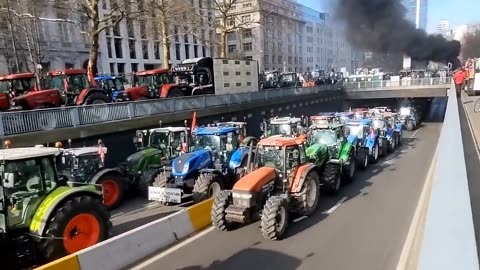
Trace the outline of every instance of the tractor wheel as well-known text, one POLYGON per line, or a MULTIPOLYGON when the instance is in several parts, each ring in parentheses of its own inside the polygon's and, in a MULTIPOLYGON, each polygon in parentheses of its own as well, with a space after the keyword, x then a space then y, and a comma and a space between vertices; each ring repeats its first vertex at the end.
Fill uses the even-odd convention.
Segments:
POLYGON ((402 143, 402 134, 403 132, 401 131, 397 133, 397 147, 401 145, 402 143))
POLYGON ((394 134, 392 140, 391 138, 391 142, 387 144, 388 148, 387 151, 390 153, 394 152, 395 148, 396 150, 397 144, 397 134, 394 134))
POLYGON ((325 192, 331 195, 336 195, 340 191, 341 183, 341 176, 339 166, 336 164, 326 164, 322 174, 321 181, 322 184, 324 188, 325 192))
POLYGON ((364 149, 360 149, 357 154, 358 167, 362 170, 365 170, 368 166, 369 163, 368 150, 364 149))
POLYGON ((90 94, 89 94, 84 102, 85 105, 99 104, 103 104, 108 103, 107 97, 103 94, 98 92, 94 92, 90 94))
POLYGON ((48 219, 45 236, 41 241, 39 250, 47 261, 50 261, 73 253, 98 243, 108 238, 112 225, 110 221, 110 214, 100 200, 90 196, 79 195, 66 201, 49 217, 43 217, 48 219))
POLYGON ((383 157, 387 155, 388 147, 388 140, 384 138, 381 138, 382 142, 380 156, 383 157))
POLYGON ((105 206, 110 210, 114 209, 119 206, 124 199, 126 195, 128 187, 128 180, 124 177, 118 174, 113 174, 109 173, 103 176, 95 183, 102 185, 103 189, 103 201, 105 206))
POLYGON ((154 182, 156 178, 160 173, 160 169, 156 168, 151 168, 153 169, 147 169, 142 175, 139 180, 137 184, 137 193, 144 198, 148 198, 148 187, 153 185, 154 182))
MULTIPOLYGON (((169 178, 168 174, 165 172, 160 172, 155 178, 153 183, 152 186, 156 187, 160 187, 167 188, 167 185, 169 178)), ((170 203, 166 202, 159 202, 160 204, 165 205, 170 205, 170 203)))
POLYGON ((313 214, 317 208, 319 202, 320 194, 320 182, 318 173, 315 171, 311 171, 307 176, 303 184, 296 202, 295 212, 301 215, 305 216, 309 216, 313 214))
POLYGON ((168 95, 168 98, 181 97, 185 96, 183 91, 181 89, 177 88, 172 88, 174 89, 171 89, 168 95))
POLYGON ((350 154, 349 159, 350 163, 349 165, 344 167, 345 169, 345 170, 342 174, 344 179, 346 183, 352 183, 355 177, 357 165, 356 164, 356 159, 352 152, 350 154))
POLYGON ((213 174, 204 173, 199 176, 196 180, 194 184, 193 191, 193 202, 196 203, 203 201, 211 197, 215 197, 220 191, 224 189, 223 180, 220 176, 213 174))
POLYGON ((378 142, 376 142, 374 147, 373 147, 371 155, 369 155, 369 157, 372 162, 373 163, 377 163, 379 159, 379 149, 380 151, 379 147, 378 142))
POLYGON ((415 129, 414 124, 412 120, 408 120, 407 123, 407 127, 406 127, 408 131, 413 131, 415 129))
POLYGON ((216 229, 223 231, 227 231, 233 228, 232 223, 227 221, 225 217, 225 211, 229 205, 229 201, 231 193, 230 191, 226 190, 221 190, 215 197, 212 208, 211 212, 211 216, 212 224, 216 229))
POLYGON ((279 196, 271 196, 266 202, 263 209, 261 219, 261 231, 264 238, 272 240, 280 240, 285 233, 288 225, 289 217, 289 212, 287 207, 287 203, 285 199, 279 196))

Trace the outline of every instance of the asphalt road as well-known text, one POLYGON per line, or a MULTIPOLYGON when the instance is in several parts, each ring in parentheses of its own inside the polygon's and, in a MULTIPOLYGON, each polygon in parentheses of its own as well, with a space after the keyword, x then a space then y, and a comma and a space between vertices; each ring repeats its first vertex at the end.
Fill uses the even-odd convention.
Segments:
POLYGON ((311 217, 294 221, 289 227, 286 238, 281 241, 269 241, 262 238, 258 222, 230 232, 220 232, 210 228, 196 236, 167 250, 153 256, 131 269, 143 269, 147 270, 168 269, 196 270, 207 269, 277 269, 333 269, 337 270, 350 269, 380 270, 395 269, 431 162, 431 158, 436 148, 445 106, 445 100, 435 100, 432 106, 431 122, 427 122, 416 132, 405 132, 402 147, 365 171, 358 174, 354 183, 347 185, 337 197, 322 196, 317 213, 311 217))

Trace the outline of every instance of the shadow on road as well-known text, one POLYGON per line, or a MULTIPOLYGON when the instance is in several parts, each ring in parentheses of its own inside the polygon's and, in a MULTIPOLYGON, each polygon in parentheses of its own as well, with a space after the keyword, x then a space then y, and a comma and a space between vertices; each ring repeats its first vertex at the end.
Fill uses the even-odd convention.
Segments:
POLYGON ((112 228, 112 236, 116 236, 117 235, 136 228, 146 224, 164 217, 171 214, 175 212, 177 212, 177 210, 171 210, 173 211, 168 211, 156 214, 143 217, 137 218, 133 220, 118 224, 112 228))
MULTIPOLYGON (((279 252, 254 248, 250 248, 241 251, 235 254, 223 261, 215 261, 207 267, 199 266, 192 266, 181 268, 176 268, 176 270, 232 270, 259 269, 263 270, 288 269, 295 269, 299 267, 302 262, 302 260, 279 252)), ((309 254, 305 259, 307 259, 315 254, 309 254)))

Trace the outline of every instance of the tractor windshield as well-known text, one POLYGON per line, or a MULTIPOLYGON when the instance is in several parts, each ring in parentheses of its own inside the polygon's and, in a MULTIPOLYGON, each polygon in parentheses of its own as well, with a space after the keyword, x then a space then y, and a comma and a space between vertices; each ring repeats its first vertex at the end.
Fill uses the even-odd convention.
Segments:
POLYGON ((362 139, 364 135, 364 126, 362 125, 349 125, 347 126, 350 132, 350 135, 354 135, 358 137, 356 138, 362 139))
POLYGON ((85 74, 79 74, 77 75, 70 75, 68 76, 69 90, 71 92, 79 92, 84 89, 88 87, 88 82, 87 78, 85 74))
POLYGON ((10 82, 8 81, 0 81, 0 93, 8 93, 10 89, 10 82))
POLYGON ((195 149, 198 150, 206 150, 213 151, 224 150, 220 148, 222 147, 221 146, 225 147, 227 138, 225 134, 225 136, 209 135, 200 135, 202 136, 197 136, 195 143, 195 149))
POLYGON ((381 120, 374 120, 373 122, 373 126, 374 128, 378 128, 382 129, 385 128, 385 121, 381 120))
POLYGON ((324 144, 328 146, 335 145, 337 142, 337 137, 335 131, 331 130, 315 130, 312 135, 309 138, 311 144, 317 143, 324 144))
POLYGON ((49 89, 57 89, 61 91, 65 91, 65 87, 64 83, 63 76, 53 76, 55 77, 51 77, 49 81, 49 89))
POLYGON ((34 90, 35 80, 35 78, 27 78, 23 79, 17 79, 11 80, 11 86, 14 91, 18 93, 20 93, 34 90))
POLYGON ((278 135, 291 136, 292 134, 292 129, 291 125, 287 124, 272 124, 270 127, 269 134, 268 134, 269 136, 278 135))
POLYGON ((70 176, 76 182, 86 183, 97 171, 101 162, 100 157, 96 151, 92 153, 87 155, 78 156, 67 153, 64 153, 57 158, 57 164, 57 169, 60 175, 70 176), (61 159, 59 163, 58 159, 61 159))
POLYGON ((142 85, 147 85, 156 89, 160 88, 163 84, 167 84, 172 82, 171 77, 167 74, 154 74, 150 75, 147 75, 137 76, 137 84, 141 86, 142 85))
POLYGON ((283 171, 283 167, 285 158, 283 149, 281 147, 273 146, 259 146, 257 153, 255 157, 256 161, 255 163, 257 168, 264 167, 268 167, 275 168, 279 170, 283 171))
POLYGON ((150 136, 150 138, 149 143, 150 147, 163 148, 161 149, 165 148, 170 145, 169 137, 169 133, 167 132, 160 132, 154 131, 150 136))

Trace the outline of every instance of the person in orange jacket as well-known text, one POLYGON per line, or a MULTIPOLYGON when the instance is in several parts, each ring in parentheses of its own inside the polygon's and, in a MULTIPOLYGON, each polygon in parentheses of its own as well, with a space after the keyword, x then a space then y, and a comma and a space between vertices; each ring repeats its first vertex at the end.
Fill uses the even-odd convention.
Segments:
POLYGON ((459 68, 454 72, 454 76, 453 77, 455 85, 457 97, 460 97, 461 95, 461 91, 464 85, 467 75, 464 68, 459 68))

